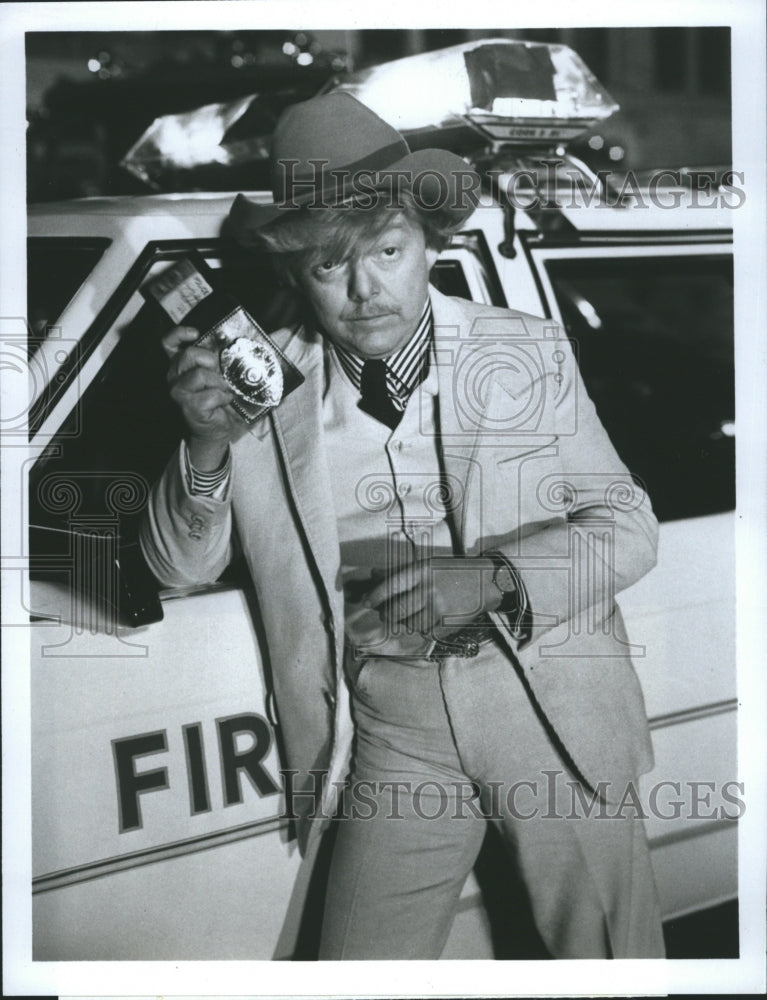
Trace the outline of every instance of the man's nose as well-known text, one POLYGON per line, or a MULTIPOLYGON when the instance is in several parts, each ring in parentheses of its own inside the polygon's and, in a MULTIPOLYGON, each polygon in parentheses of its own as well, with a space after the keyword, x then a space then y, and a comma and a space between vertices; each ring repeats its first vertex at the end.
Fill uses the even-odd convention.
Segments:
POLYGON ((351 260, 349 270, 348 297, 352 300, 358 302, 366 301, 378 294, 379 290, 379 284, 370 263, 363 259, 351 260))

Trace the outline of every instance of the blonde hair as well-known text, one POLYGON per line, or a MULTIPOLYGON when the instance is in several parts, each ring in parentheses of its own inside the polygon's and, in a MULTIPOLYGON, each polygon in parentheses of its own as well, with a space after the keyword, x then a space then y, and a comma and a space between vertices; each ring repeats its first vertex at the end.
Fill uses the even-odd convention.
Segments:
POLYGON ((312 266, 328 260, 342 262, 371 242, 396 218, 403 215, 422 229, 427 247, 440 251, 447 247, 453 234, 461 228, 462 222, 457 222, 446 213, 419 207, 409 189, 401 189, 395 202, 383 196, 366 198, 363 204, 353 200, 331 207, 307 207, 286 211, 284 215, 251 234, 250 246, 268 251, 279 273, 294 283, 298 269, 307 265, 312 266))

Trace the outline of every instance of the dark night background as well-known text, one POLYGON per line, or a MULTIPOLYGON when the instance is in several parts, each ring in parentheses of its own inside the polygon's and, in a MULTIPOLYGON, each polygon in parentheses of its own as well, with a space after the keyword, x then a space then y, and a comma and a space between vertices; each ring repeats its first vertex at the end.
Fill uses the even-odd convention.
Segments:
MULTIPOLYGON (((255 93, 262 94, 266 124, 284 105, 313 96, 331 77, 389 60, 482 37, 509 37, 570 44, 622 107, 589 145, 587 135, 577 151, 593 168, 724 167, 731 165, 729 28, 670 28, 507 30, 378 30, 294 31, 36 32, 27 34, 28 201, 33 202, 94 195, 148 193, 149 188, 118 165, 120 159, 156 117, 255 93)), ((260 188, 265 182, 256 169, 249 187, 260 188)))

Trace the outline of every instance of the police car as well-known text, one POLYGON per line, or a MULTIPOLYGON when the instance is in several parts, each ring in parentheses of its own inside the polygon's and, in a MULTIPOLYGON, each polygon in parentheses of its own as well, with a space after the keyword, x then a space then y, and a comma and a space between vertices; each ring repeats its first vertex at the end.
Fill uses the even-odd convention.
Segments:
MULTIPOLYGON (((141 559, 135 532, 148 492, 183 433, 179 415, 168 397, 159 320, 140 292, 149 280, 193 249, 202 255, 267 330, 284 323, 291 306, 265 260, 229 245, 220 232, 235 193, 193 193, 32 205, 28 226, 29 361, 34 391, 28 419, 33 459, 28 484, 32 682, 33 946, 36 960, 292 958, 310 954, 321 890, 322 857, 313 867, 299 858, 281 777, 279 728, 254 594, 236 563, 212 586, 160 590, 141 559)), ((465 148, 486 180, 480 206, 438 260, 431 279, 445 293, 543 315, 563 325, 572 339, 589 392, 624 463, 645 483, 660 522, 659 565, 620 598, 650 719, 657 765, 639 786, 665 918, 675 917, 734 898, 737 891, 736 821, 744 809, 735 760, 733 280, 731 210, 738 206, 737 176, 702 193, 671 173, 655 186, 596 176, 566 150, 569 142, 616 107, 577 56, 564 46, 487 40, 379 66, 340 83, 418 143, 465 148), (525 64, 541 92, 515 93, 513 68, 525 64)), ((492 899, 492 843, 464 894, 444 957, 503 956, 503 919, 492 899)))

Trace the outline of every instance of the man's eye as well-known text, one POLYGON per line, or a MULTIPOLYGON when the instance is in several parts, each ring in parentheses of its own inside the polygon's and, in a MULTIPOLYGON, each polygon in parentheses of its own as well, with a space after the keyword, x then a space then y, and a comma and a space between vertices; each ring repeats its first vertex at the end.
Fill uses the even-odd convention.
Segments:
POLYGON ((336 270, 340 266, 338 262, 329 260, 321 263, 314 268, 314 273, 321 276, 330 274, 336 270))
POLYGON ((391 258, 397 255, 399 248, 395 246, 391 246, 383 249, 382 253, 386 258, 391 258))

